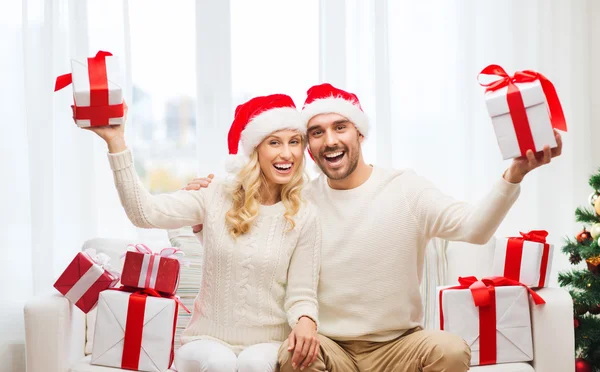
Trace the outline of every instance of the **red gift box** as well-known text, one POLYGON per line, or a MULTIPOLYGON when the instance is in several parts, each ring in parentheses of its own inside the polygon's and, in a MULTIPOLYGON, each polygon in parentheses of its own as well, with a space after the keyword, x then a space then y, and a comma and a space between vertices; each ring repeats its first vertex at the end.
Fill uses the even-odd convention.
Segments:
POLYGON ((97 255, 93 249, 89 249, 84 252, 79 252, 54 284, 55 288, 85 313, 87 313, 94 308, 98 301, 100 292, 107 289, 115 286, 119 280, 119 275, 108 265, 109 257, 101 253, 97 255))
POLYGON ((178 286, 180 270, 180 256, 183 252, 176 248, 164 248, 158 253, 154 253, 146 246, 142 244, 130 245, 134 250, 127 250, 121 278, 122 285, 138 288, 144 288, 153 289, 159 292, 170 294, 175 294, 178 286))

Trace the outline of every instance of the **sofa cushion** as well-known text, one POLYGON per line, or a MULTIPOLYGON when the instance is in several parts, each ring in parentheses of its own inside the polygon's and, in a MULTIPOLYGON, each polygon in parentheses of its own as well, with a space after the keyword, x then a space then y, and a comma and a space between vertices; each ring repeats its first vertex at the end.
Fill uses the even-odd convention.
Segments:
POLYGON ((441 285, 453 285, 458 283, 458 277, 470 276, 483 277, 492 275, 492 268, 495 245, 495 239, 493 236, 485 245, 478 245, 462 242, 448 242, 447 252, 446 250, 447 262, 446 281, 441 285))
MULTIPOLYGON (((191 227, 186 227, 180 229, 168 231, 169 240, 171 245, 180 249, 184 252, 184 258, 191 264, 187 267, 183 266, 180 272, 180 281, 176 295, 180 297, 181 302, 192 312, 194 301, 199 292, 201 283, 203 254, 204 250, 200 242, 193 233, 191 227)), ((175 349, 177 350, 181 344, 180 339, 181 334, 189 322, 191 316, 180 307, 179 311, 175 339, 175 349)))
POLYGON ((423 274, 420 288, 423 305, 423 325, 425 329, 435 329, 435 323, 437 287, 444 284, 446 277, 446 268, 447 264, 446 251, 448 242, 444 240, 435 238, 431 240, 427 247, 424 261, 423 274))

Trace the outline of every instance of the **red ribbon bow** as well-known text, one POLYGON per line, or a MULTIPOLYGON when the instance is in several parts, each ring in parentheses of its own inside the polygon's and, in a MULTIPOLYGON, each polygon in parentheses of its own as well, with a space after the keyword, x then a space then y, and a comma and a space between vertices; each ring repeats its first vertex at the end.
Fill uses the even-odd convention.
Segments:
POLYGON ((486 87, 486 92, 496 91, 504 87, 508 87, 507 100, 512 121, 514 126, 522 156, 530 149, 535 152, 535 146, 522 96, 518 88, 514 83, 523 83, 532 82, 539 80, 548 104, 550 119, 553 128, 567 132, 567 127, 563 110, 554 85, 543 75, 537 72, 530 70, 518 71, 512 76, 508 75, 501 66, 492 64, 486 67, 482 70, 478 76, 479 85, 486 87), (499 76, 499 79, 489 83, 481 83, 479 79, 481 75, 486 75, 499 76))
POLYGON ((475 306, 479 308, 479 319, 480 365, 491 364, 495 364, 497 359, 496 328, 496 304, 495 287, 506 286, 522 286, 526 288, 536 305, 545 304, 545 300, 535 292, 528 287, 521 283, 504 277, 489 277, 479 280, 473 276, 467 277, 458 277, 459 285, 443 289, 439 294, 440 325, 440 329, 444 330, 444 321, 442 301, 442 294, 444 290, 461 289, 470 289, 475 306))
MULTIPOLYGON (((112 56, 112 53, 104 51, 98 51, 96 56, 88 59, 88 72, 90 87, 90 106, 75 106, 75 119, 80 120, 90 120, 90 126, 97 126, 108 125, 110 118, 116 118, 123 117, 124 113, 124 107, 123 103, 115 105, 109 105, 109 99, 108 82, 105 57, 112 56)), ((72 83, 72 73, 68 73, 57 77, 54 92, 64 88, 72 83)))
MULTIPOLYGON (((520 232, 520 234, 524 240, 532 241, 542 243, 546 243, 546 237, 548 236, 548 232, 544 230, 533 230, 527 233, 520 232)), ((516 239, 520 239, 522 238, 516 237, 516 239)))
MULTIPOLYGON (((119 288, 112 288, 110 289, 131 293, 128 305, 121 366, 122 369, 138 370, 140 357, 142 346, 142 340, 146 302, 148 296, 153 297, 173 299, 179 305, 183 307, 186 312, 190 313, 189 309, 180 301, 178 297, 161 294, 153 289, 141 289, 130 287, 122 286, 119 288)), ((176 305, 173 327, 173 341, 176 327, 178 309, 176 305)), ((173 342, 172 343, 169 366, 172 364, 174 356, 173 342)))

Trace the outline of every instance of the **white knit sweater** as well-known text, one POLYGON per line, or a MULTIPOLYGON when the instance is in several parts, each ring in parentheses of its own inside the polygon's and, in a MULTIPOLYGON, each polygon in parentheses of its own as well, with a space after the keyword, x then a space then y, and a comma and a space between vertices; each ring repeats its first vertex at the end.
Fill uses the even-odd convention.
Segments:
POLYGON ((307 316, 318 321, 318 310, 316 297, 320 260, 321 229, 315 210, 309 203, 304 205, 294 219, 296 227, 288 233, 289 224, 284 217, 285 208, 281 202, 270 206, 261 206, 259 216, 250 232, 234 240, 228 233, 225 216, 231 205, 231 200, 225 189, 225 184, 218 181, 212 183, 211 187, 197 191, 181 190, 170 194, 152 195, 143 187, 135 171, 130 149, 116 154, 108 154, 116 186, 127 215, 134 225, 144 228, 172 229, 204 223, 204 235, 205 259, 200 293, 195 301, 192 317, 182 335, 182 343, 198 339, 212 339, 222 342, 237 352, 256 343, 283 341, 301 316, 307 316))
POLYGON ((348 190, 335 190, 329 187, 324 175, 313 181, 306 190, 306 195, 318 209, 323 231, 322 254, 323 258, 318 291, 320 311, 320 333, 336 340, 386 341, 397 337, 407 330, 421 324, 423 313, 419 286, 422 278, 425 250, 428 241, 434 237, 483 244, 489 240, 519 195, 520 186, 499 179, 488 195, 480 203, 473 205, 453 199, 443 194, 429 182, 410 171, 387 170, 375 167, 369 179, 359 187, 348 190))

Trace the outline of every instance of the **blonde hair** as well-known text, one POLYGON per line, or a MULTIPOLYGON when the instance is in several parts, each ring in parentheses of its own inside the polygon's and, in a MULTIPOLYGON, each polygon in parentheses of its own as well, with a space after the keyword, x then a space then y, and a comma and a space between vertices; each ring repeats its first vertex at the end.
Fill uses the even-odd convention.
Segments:
MULTIPOLYGON (((226 221, 229 226, 229 230, 230 234, 234 239, 250 230, 259 213, 261 188, 266 186, 266 179, 260 168, 256 147, 250 156, 250 160, 237 175, 229 190, 232 196, 233 203, 230 209, 226 214, 226 221)), ((301 192, 306 180, 304 172, 304 155, 299 160, 298 167, 289 183, 283 185, 280 196, 286 210, 283 217, 290 223, 290 232, 295 226, 295 222, 293 218, 298 212, 302 203, 301 192)))

